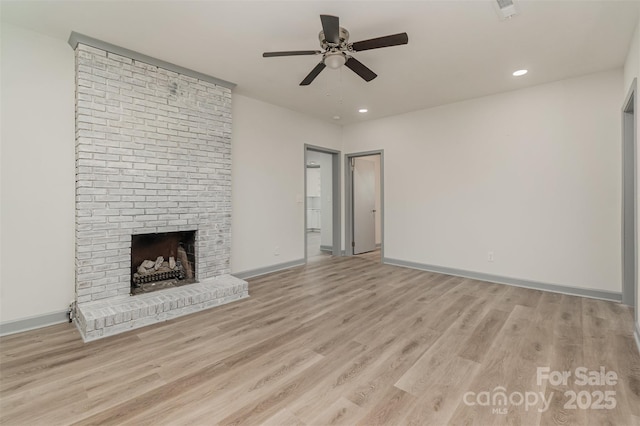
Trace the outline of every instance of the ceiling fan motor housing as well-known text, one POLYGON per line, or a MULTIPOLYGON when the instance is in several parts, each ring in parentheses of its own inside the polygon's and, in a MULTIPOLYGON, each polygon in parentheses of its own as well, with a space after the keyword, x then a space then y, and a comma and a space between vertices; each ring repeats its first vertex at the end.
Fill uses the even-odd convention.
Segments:
POLYGON ((324 31, 320 31, 319 35, 319 39, 322 49, 329 51, 341 51, 348 50, 349 32, 344 28, 340 26, 339 37, 339 44, 331 43, 326 40, 325 36, 324 31))

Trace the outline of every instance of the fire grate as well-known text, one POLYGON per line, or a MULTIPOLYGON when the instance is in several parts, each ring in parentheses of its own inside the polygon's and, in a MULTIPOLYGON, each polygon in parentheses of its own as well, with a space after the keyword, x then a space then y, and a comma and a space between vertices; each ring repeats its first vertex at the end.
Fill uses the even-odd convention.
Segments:
POLYGON ((134 284, 138 286, 141 284, 158 281, 161 281, 175 279, 184 279, 184 271, 170 271, 168 272, 162 272, 152 273, 145 275, 141 275, 137 273, 134 274, 133 279, 134 284))

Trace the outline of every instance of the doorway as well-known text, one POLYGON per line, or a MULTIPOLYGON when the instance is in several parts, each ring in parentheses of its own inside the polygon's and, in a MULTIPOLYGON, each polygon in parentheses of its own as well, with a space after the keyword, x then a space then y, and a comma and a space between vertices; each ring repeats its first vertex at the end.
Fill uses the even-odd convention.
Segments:
POLYGON ((637 297, 638 293, 637 272, 637 205, 636 178, 637 174, 636 155, 637 151, 636 118, 636 78, 634 80, 622 108, 623 141, 622 152, 623 179, 622 186, 622 271, 623 275, 622 296, 623 303, 634 308, 636 322, 638 317, 637 297))
POLYGON ((346 213, 346 255, 358 255, 381 263, 384 256, 384 240, 383 226, 384 222, 383 193, 383 150, 350 154, 345 157, 346 213))
POLYGON ((339 167, 340 161, 340 151, 309 145, 305 145, 304 165, 305 169, 305 190, 304 205, 305 215, 304 228, 305 242, 305 261, 316 260, 329 255, 339 256, 341 252, 341 216, 340 171, 339 167))

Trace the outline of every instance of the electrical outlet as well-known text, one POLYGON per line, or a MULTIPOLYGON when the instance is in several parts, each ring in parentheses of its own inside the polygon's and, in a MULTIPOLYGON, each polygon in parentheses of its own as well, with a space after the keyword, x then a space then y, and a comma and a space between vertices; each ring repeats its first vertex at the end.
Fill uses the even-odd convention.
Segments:
POLYGON ((493 251, 489 251, 487 255, 487 261, 492 262, 494 261, 494 253, 493 251))
POLYGON ((280 255, 280 251, 279 246, 276 245, 274 248, 274 256, 278 256, 280 255))

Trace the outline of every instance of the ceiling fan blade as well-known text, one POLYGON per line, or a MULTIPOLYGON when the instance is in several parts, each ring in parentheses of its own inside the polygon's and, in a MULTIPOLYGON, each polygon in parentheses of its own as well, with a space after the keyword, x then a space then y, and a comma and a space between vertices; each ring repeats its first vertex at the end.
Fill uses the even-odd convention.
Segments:
POLYGON ((339 33, 339 18, 335 16, 327 15, 320 15, 321 20, 324 34, 325 40, 330 43, 339 44, 340 40, 339 33))
POLYGON ((320 73, 326 66, 323 62, 320 62, 305 78, 300 84, 300 86, 305 86, 310 84, 320 73))
POLYGON ((368 82, 376 78, 378 76, 374 72, 353 57, 349 57, 345 64, 349 68, 357 74, 366 81, 368 82))
POLYGON ((308 50, 306 51, 291 51, 269 52, 264 52, 262 56, 266 58, 267 57, 293 56, 306 55, 312 55, 321 54, 322 52, 318 50, 308 50))
POLYGON ((367 50, 400 45, 407 44, 408 42, 408 36, 406 32, 397 34, 370 39, 352 43, 351 46, 353 50, 357 52, 367 50))

